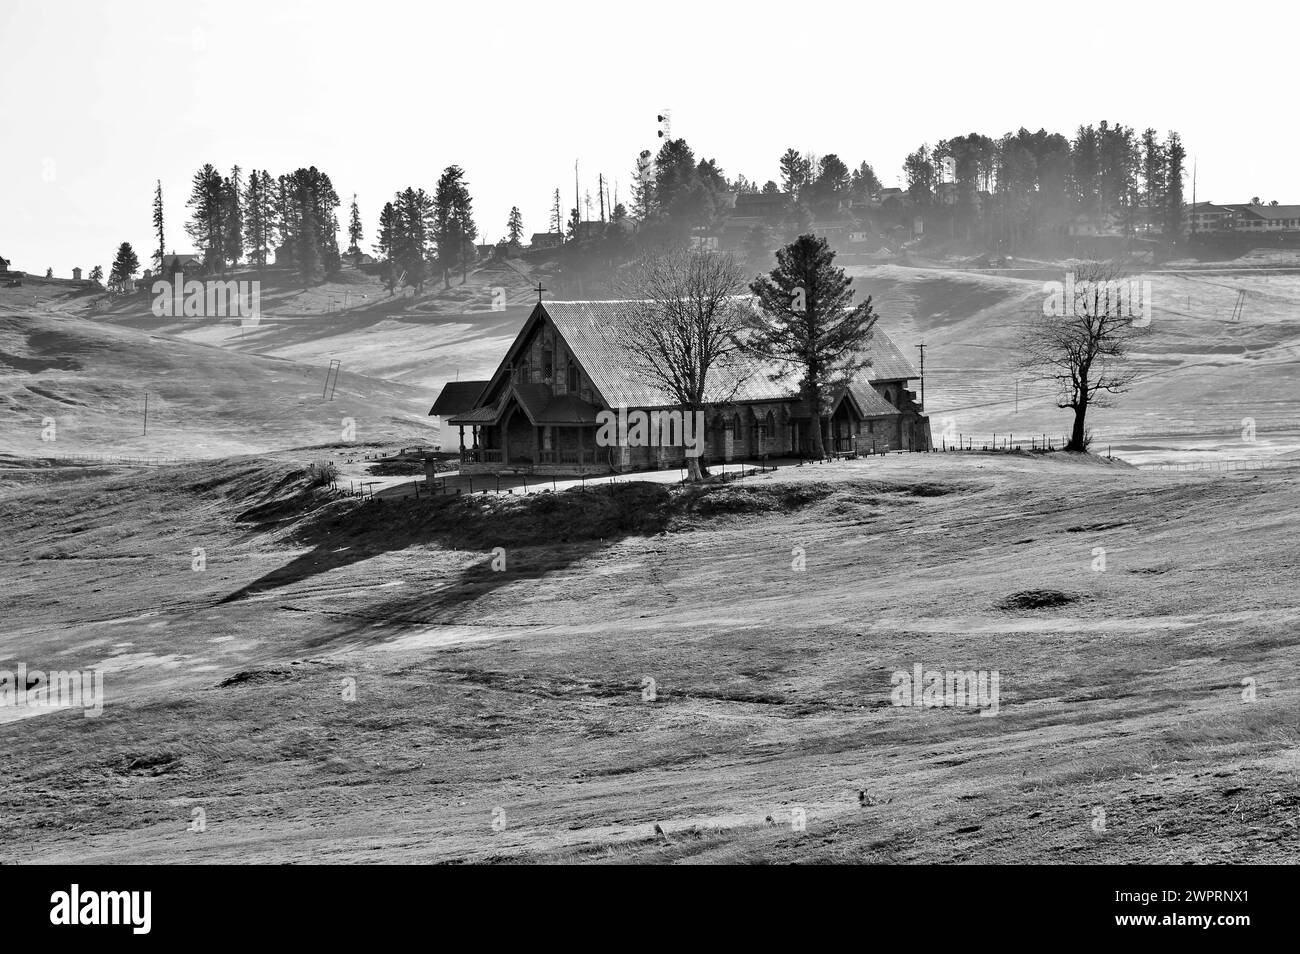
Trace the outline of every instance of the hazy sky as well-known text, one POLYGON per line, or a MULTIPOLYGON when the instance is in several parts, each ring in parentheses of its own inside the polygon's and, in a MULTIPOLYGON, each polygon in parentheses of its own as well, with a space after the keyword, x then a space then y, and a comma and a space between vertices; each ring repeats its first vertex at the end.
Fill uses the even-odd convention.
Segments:
POLYGON ((131 241, 144 265, 152 248, 151 205, 155 179, 163 181, 168 248, 188 252, 188 182, 200 164, 266 168, 275 175, 313 164, 330 174, 345 207, 357 192, 369 251, 380 206, 407 184, 432 191, 441 168, 455 162, 466 169, 480 229, 490 241, 501 237, 511 204, 521 206, 526 232, 547 230, 551 193, 559 186, 567 213, 573 198, 574 159, 594 199, 598 171, 616 179, 625 201, 636 154, 657 146, 655 115, 664 106, 672 110, 673 133, 732 175, 775 180, 777 157, 789 146, 871 163, 886 185, 897 185, 903 157, 919 144, 975 131, 995 136, 1022 126, 1065 132, 1102 119, 1181 133, 1199 168, 1198 199, 1298 202, 1295 59, 1263 39, 1294 36, 1300 18, 1293 3, 899 3, 884 7, 858 2, 526 2, 227 2, 79 2, 0 0, 0 253, 24 271, 68 276, 73 266, 109 268, 117 243, 131 241))

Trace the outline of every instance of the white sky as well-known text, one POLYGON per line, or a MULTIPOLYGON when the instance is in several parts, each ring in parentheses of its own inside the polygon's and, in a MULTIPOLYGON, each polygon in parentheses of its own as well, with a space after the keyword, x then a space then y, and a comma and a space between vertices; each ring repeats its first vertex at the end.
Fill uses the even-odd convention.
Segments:
POLYGON ((1198 199, 1297 202, 1296 60, 1271 40, 1295 36, 1300 15, 1294 2, 908 3, 885 8, 863 2, 629 2, 388 0, 96 2, 1 0, 0 13, 0 252, 23 271, 67 277, 72 267, 110 266, 117 243, 131 241, 144 265, 153 246, 150 217, 154 180, 163 180, 168 250, 188 251, 186 199, 192 174, 203 162, 283 173, 312 163, 330 175, 342 200, 341 225, 353 191, 358 194, 369 252, 380 206, 407 184, 432 191, 440 170, 452 162, 465 167, 481 231, 492 241, 502 236, 510 205, 519 204, 527 233, 546 230, 552 190, 560 188, 566 212, 572 206, 574 158, 595 201, 597 172, 616 178, 625 202, 636 153, 657 148, 655 114, 670 107, 674 133, 732 175, 777 179, 776 159, 787 146, 872 163, 885 185, 897 185, 904 156, 919 144, 974 131, 996 136, 1022 125, 1070 134, 1081 123, 1103 120, 1182 133, 1190 159, 1198 159, 1198 199))

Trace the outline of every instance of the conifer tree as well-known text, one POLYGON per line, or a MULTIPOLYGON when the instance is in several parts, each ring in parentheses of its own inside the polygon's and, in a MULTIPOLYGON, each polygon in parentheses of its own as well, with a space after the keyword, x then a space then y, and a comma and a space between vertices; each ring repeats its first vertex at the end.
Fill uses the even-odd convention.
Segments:
POLYGON ((350 245, 348 249, 349 254, 360 257, 360 244, 363 238, 363 231, 355 192, 351 204, 348 231, 350 245))
POLYGON ((138 259, 129 242, 123 242, 119 247, 110 272, 109 285, 110 290, 121 290, 138 269, 139 265, 138 259))
POLYGON ((811 450, 814 457, 824 456, 823 428, 834 387, 849 382, 856 373, 870 364, 866 351, 876 319, 870 297, 853 307, 852 279, 845 276, 844 270, 833 265, 834 253, 824 239, 806 233, 776 252, 776 267, 750 284, 762 312, 747 345, 757 354, 779 364, 778 378, 792 369, 800 374, 800 392, 812 415, 811 450))
POLYGON ((156 187, 153 205, 153 224, 157 240, 157 246, 153 258, 156 270, 161 274, 165 253, 164 218, 163 200, 160 180, 156 180, 156 187))

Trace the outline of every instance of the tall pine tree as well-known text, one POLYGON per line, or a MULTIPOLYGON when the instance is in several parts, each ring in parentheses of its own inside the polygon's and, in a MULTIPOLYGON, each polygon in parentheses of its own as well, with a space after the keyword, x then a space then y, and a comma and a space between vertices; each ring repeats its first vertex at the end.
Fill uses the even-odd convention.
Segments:
POLYGON ((123 290, 126 284, 138 269, 139 265, 138 259, 129 242, 123 242, 119 247, 110 272, 109 289, 117 291, 123 290))
POLYGON ((1166 159, 1165 182, 1166 191, 1165 202, 1164 236, 1167 241, 1177 244, 1183 241, 1184 211, 1184 201, 1183 180, 1185 173, 1185 151, 1178 133, 1171 131, 1168 136, 1165 149, 1166 159))
POLYGON ((225 241, 225 216, 228 206, 223 178, 211 164, 205 164, 196 173, 192 180, 191 194, 187 204, 193 211, 192 221, 186 225, 186 230, 195 244, 196 250, 202 257, 206 274, 213 274, 224 270, 223 260, 225 241))
POLYGON ((865 352, 876 320, 870 297, 853 307, 852 279, 833 264, 834 254, 824 239, 806 233, 776 252, 777 266, 767 275, 759 276, 749 287, 757 297, 762 314, 747 345, 756 353, 780 366, 779 378, 793 369, 799 373, 801 397, 808 403, 812 424, 809 435, 813 457, 825 456, 823 431, 830 396, 836 386, 847 383, 857 372, 870 364, 865 352))
POLYGON ((356 194, 354 192, 350 208, 348 232, 350 245, 347 252, 357 260, 361 256, 360 245, 363 238, 363 234, 356 194))
POLYGON ((156 180, 156 187, 153 205, 153 224, 157 240, 157 247, 152 257, 155 264, 156 271, 161 274, 165 253, 164 219, 163 200, 160 180, 156 180))

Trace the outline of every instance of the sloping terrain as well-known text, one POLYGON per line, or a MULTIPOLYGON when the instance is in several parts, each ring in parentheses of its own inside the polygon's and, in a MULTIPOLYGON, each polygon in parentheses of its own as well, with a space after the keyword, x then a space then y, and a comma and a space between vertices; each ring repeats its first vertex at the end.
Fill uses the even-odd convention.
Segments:
POLYGON ((10 756, 0 824, 5 861, 457 861, 489 859, 819 861, 1286 862, 1300 858, 1300 599, 1294 587, 1300 490, 1295 470, 1209 477, 1147 473, 1085 457, 906 456, 792 469, 689 493, 633 483, 591 494, 443 498, 363 504, 311 487, 298 462, 249 459, 130 474, 88 472, 56 493, 35 485, 0 500, 9 542, 0 555, 6 635, 0 667, 107 669, 103 716, 49 712, 0 725, 0 744, 10 756), (924 669, 998 672, 1000 709, 895 707, 892 674, 924 669), (21 834, 40 827, 39 849, 21 834))
POLYGON ((331 398, 325 394, 328 361, 314 365, 248 354, 76 316, 44 312, 0 316, 0 453, 40 457, 92 454, 147 457, 213 457, 345 440, 346 419, 352 420, 352 438, 358 441, 436 440, 437 430, 427 415, 434 391, 341 371, 331 398))
MULTIPOLYGON (((494 369, 536 300, 527 263, 515 260, 474 269, 463 284, 459 274, 452 276, 450 288, 444 289, 440 278, 427 283, 418 295, 406 287, 391 295, 379 279, 346 267, 336 280, 303 289, 282 271, 268 271, 262 280, 261 319, 256 327, 240 328, 237 322, 190 318, 156 318, 151 312, 151 298, 146 291, 119 300, 96 317, 103 321, 253 354, 278 357, 309 365, 327 365, 330 359, 340 359, 344 370, 433 390, 434 395, 448 379, 481 377, 494 369)), ((251 270, 230 277, 253 280, 259 273, 251 270)))
MULTIPOLYGON (((1133 348, 1132 366, 1139 376, 1130 392, 1114 397, 1112 407, 1095 409, 1089 418, 1097 449, 1135 460, 1271 456, 1300 447, 1300 418, 1295 401, 1300 391, 1300 275, 1243 269, 1225 274, 1168 271, 1130 276, 1131 280, 1150 281, 1153 304, 1150 326, 1133 348), (1254 421, 1253 441, 1242 440, 1244 419, 1254 421), (1245 295, 1239 319, 1233 317, 1240 292, 1245 295)), ((1054 392, 1018 369, 1020 333, 1025 317, 1043 308, 1043 281, 971 273, 885 266, 849 269, 858 288, 873 295, 875 307, 893 337, 919 366, 918 343, 926 342, 926 402, 936 440, 945 430, 980 444, 1014 435, 1019 441, 1044 435, 1058 437, 1069 430, 1070 413, 1056 409, 1054 392)))
MULTIPOLYGON (((1133 389, 1091 415, 1096 448, 1139 461, 1272 456, 1300 448, 1300 416, 1295 405, 1300 344, 1300 277, 1283 268, 1201 268, 1130 276, 1151 283, 1153 313, 1149 329, 1134 350, 1132 366, 1140 375, 1133 389), (1241 440, 1246 418, 1254 422, 1253 441, 1241 440)), ((450 291, 433 281, 419 297, 390 297, 377 280, 347 268, 338 282, 303 291, 277 277, 269 281, 261 326, 241 332, 232 322, 154 319, 145 296, 122 301, 102 319, 234 349, 315 365, 339 358, 346 370, 436 390, 449 380, 489 377, 525 319, 535 297, 525 263, 513 262, 472 272, 464 285, 456 275, 450 291)), ((1058 437, 1069 430, 1070 414, 1055 407, 1054 392, 1019 369, 1021 327, 1029 314, 1042 311, 1044 266, 1027 279, 995 274, 885 265, 848 267, 860 295, 871 294, 882 325, 918 367, 920 342, 926 342, 926 403, 936 440, 973 439, 977 445, 1007 438, 1058 437)))

